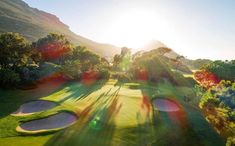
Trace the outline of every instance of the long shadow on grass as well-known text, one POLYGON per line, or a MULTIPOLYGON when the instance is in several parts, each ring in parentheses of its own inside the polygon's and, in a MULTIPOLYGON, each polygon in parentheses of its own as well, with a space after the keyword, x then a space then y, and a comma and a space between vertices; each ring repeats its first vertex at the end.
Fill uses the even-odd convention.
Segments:
MULTIPOLYGON (((187 145, 196 146, 221 146, 225 145, 222 139, 218 135, 211 127, 202 116, 202 114, 197 110, 191 107, 187 104, 183 104, 176 98, 171 98, 179 105, 180 109, 179 111, 171 112, 158 111, 153 109, 154 115, 154 122, 155 140, 152 144, 152 146, 189 146, 187 145)), ((170 94, 173 97, 172 92, 173 94, 175 89, 173 87, 171 93, 166 93, 166 96, 161 95, 159 96, 158 92, 156 87, 148 87, 149 83, 141 82, 139 88, 142 92, 143 96, 143 102, 146 105, 152 104, 152 101, 156 98, 168 99, 170 94)))
POLYGON ((85 146, 110 146, 111 144, 113 135, 115 130, 115 126, 113 118, 114 118, 119 111, 121 107, 122 106, 118 104, 118 93, 120 89, 119 87, 116 91, 110 94, 110 90, 101 94, 97 99, 88 105, 80 114, 79 120, 76 124, 69 128, 65 130, 60 132, 55 136, 51 139, 50 139, 46 145, 47 146, 59 146, 57 145, 65 146, 69 145, 70 146, 80 145, 85 146))
MULTIPOLYGON (((145 146, 150 145, 153 141, 153 137, 154 137, 152 124, 148 122, 141 124, 141 123, 133 127, 117 127, 115 123, 115 118, 119 112, 123 105, 119 101, 119 92, 121 88, 121 83, 120 86, 113 93, 109 90, 103 93, 98 97, 96 101, 87 106, 80 115, 79 120, 76 124, 69 128, 56 134, 56 135, 45 144, 45 146, 89 146, 145 146)), ((142 117, 136 116, 137 119, 142 117)))
POLYGON ((95 83, 91 85, 85 85, 81 83, 77 84, 79 83, 75 83, 72 85, 70 85, 69 90, 68 88, 67 92, 71 92, 71 94, 65 97, 58 101, 58 103, 62 103, 66 101, 67 100, 71 100, 76 101, 82 99, 86 97, 95 91, 98 90, 103 87, 103 86, 107 81, 105 80, 101 80, 103 81, 98 81, 95 83))
POLYGON ((57 92, 66 87, 68 83, 64 81, 56 81, 52 80, 54 81, 50 81, 43 83, 41 83, 37 88, 30 90, 6 90, 0 89, 0 119, 1 119, 7 116, 18 109, 20 106, 21 105, 26 102, 31 100, 35 100, 40 98, 57 92))

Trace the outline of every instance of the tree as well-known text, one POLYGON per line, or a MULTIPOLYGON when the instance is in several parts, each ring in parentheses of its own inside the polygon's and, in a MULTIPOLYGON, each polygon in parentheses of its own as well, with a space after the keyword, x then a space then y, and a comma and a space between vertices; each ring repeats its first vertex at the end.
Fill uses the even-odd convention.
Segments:
POLYGON ((116 70, 117 69, 119 68, 119 64, 120 64, 122 60, 121 55, 117 54, 116 54, 113 59, 113 66, 116 70))
POLYGON ((206 70, 216 75, 219 79, 224 80, 226 80, 235 81, 235 62, 234 60, 225 62, 220 60, 219 60, 212 62, 202 67, 204 68, 201 69, 206 70))
POLYGON ((73 60, 75 61, 71 60, 73 61, 68 60, 68 62, 67 60, 63 66, 62 66, 61 70, 64 75, 70 79, 72 79, 77 80, 81 78, 81 72, 82 74, 81 69, 81 65, 79 60, 73 60))
POLYGON ((34 43, 35 46, 41 54, 43 61, 55 62, 61 64, 63 64, 64 63, 66 58, 70 55, 71 55, 72 51, 72 46, 68 40, 66 39, 64 35, 54 34, 56 33, 51 33, 45 37, 38 40, 38 41, 34 43))
POLYGON ((0 87, 6 88, 11 87, 11 88, 18 84, 20 81, 20 76, 17 72, 16 74, 13 70, 2 68, 4 69, 0 69, 0 87))
POLYGON ((23 37, 17 33, 4 33, 0 35, 0 64, 1 68, 3 68, 7 69, 25 65, 26 64, 28 63, 28 58, 29 60, 31 48, 29 44, 24 37, 23 37))
POLYGON ((165 54, 170 52, 173 51, 169 48, 165 47, 161 47, 157 49, 157 50, 159 54, 160 55, 164 56, 165 54))
POLYGON ((113 59, 113 67, 117 70, 127 71, 129 69, 131 61, 131 49, 126 47, 124 47, 121 49, 121 53, 120 55, 118 54, 115 55, 113 59))
POLYGON ((129 55, 131 55, 131 49, 130 49, 126 47, 122 47, 121 50, 121 56, 123 57, 129 55))
POLYGON ((206 119, 210 121, 216 129, 220 133, 224 135, 229 139, 227 139, 227 143, 226 145, 230 146, 234 145, 235 141, 233 135, 234 137, 234 131, 235 113, 234 114, 235 106, 235 84, 230 81, 226 81, 222 80, 218 85, 212 87, 203 93, 199 106, 203 111, 205 113, 206 119))
POLYGON ((181 60, 185 58, 186 57, 180 55, 178 56, 174 59, 173 60, 176 64, 176 69, 178 70, 180 64, 182 64, 181 60))

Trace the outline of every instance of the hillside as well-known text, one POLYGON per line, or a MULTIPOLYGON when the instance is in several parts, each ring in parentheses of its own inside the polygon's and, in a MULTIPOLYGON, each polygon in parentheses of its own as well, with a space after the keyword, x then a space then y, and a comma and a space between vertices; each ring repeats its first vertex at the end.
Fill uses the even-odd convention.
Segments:
POLYGON ((34 41, 41 37, 43 37, 49 33, 52 32, 64 34, 67 37, 76 45, 81 45, 85 46, 89 49, 109 59, 114 55, 120 52, 120 48, 107 44, 103 44, 95 42, 81 36, 77 35, 71 31, 67 25, 60 21, 58 17, 49 13, 39 10, 35 8, 32 8, 27 4, 21 0, 0 0, 0 32, 16 32, 21 34, 25 37, 31 41, 34 41))

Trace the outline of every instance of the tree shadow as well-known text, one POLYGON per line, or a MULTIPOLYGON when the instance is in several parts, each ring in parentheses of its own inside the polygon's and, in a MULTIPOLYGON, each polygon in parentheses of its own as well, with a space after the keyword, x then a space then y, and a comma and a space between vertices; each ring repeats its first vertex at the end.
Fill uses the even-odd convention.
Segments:
MULTIPOLYGON (((170 99, 170 101, 172 100, 179 107, 179 111, 170 112, 157 110, 154 110, 159 108, 154 106, 152 103, 154 99, 159 99, 159 98, 168 100, 170 96, 166 95, 164 96, 159 92, 158 92, 156 88, 152 88, 150 83, 150 87, 149 88, 149 83, 145 82, 141 82, 139 86, 143 96, 142 104, 146 107, 150 106, 152 107, 153 117, 154 132, 156 136, 155 135, 154 141, 151 146, 166 146, 164 145, 179 146, 177 145, 184 146, 192 145, 195 146, 200 146, 204 145, 204 144, 200 138, 200 135, 197 135, 197 134, 190 123, 187 116, 184 106, 180 104, 180 102, 175 98, 170 99)), ((167 105, 162 105, 165 106, 169 106, 167 105)), ((170 97, 173 96, 172 94, 170 97)))
POLYGON ((66 101, 67 100, 71 100, 75 101, 80 100, 85 98, 92 93, 97 90, 98 90, 103 87, 103 86, 107 81, 105 80, 101 80, 103 81, 98 81, 91 85, 85 85, 80 83, 79 86, 75 86, 78 84, 76 82, 75 85, 70 86, 70 87, 67 91, 67 92, 71 92, 71 94, 65 97, 58 101, 58 103, 62 103, 66 101))
POLYGON ((57 92, 61 90, 66 87, 68 83, 64 81, 59 80, 55 80, 47 82, 39 84, 37 88, 29 90, 12 90, 0 89, 0 119, 1 119, 7 116, 18 109, 22 104, 28 101, 35 100, 36 100, 44 96, 48 96, 49 95, 57 92))
POLYGON ((79 121, 71 127, 63 131, 59 132, 46 143, 45 146, 75 146, 79 145, 84 146, 138 146, 152 145, 154 138, 153 124, 149 121, 144 123, 138 120, 142 118, 142 115, 135 114, 138 122, 137 126, 125 127, 118 127, 115 123, 115 118, 119 113, 122 107, 122 103, 119 102, 119 94, 122 84, 118 84, 119 87, 113 92, 111 94, 111 89, 103 93, 94 101, 83 110, 79 117, 79 121))
POLYGON ((101 94, 96 100, 91 103, 80 113, 79 120, 76 124, 69 128, 63 131, 58 132, 58 133, 45 144, 45 146, 68 146, 66 145, 73 146, 77 145, 88 146, 110 146, 112 142, 114 131, 115 133, 115 123, 114 118, 118 113, 121 109, 122 105, 119 104, 118 99, 118 93, 120 89, 119 87, 116 91, 110 94, 111 90, 108 90, 108 91, 101 94))

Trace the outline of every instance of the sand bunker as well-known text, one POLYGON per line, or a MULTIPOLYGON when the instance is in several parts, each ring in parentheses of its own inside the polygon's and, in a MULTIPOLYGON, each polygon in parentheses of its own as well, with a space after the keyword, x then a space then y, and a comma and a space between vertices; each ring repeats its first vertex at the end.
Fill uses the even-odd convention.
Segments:
POLYGON ((17 131, 19 132, 31 134, 35 134, 45 132, 60 130, 69 126, 75 123, 77 119, 77 117, 76 115, 69 112, 63 112, 50 116, 49 117, 36 120, 34 120, 27 122, 23 123, 16 128, 17 131))
POLYGON ((26 115, 38 112, 44 111, 52 108, 56 106, 57 104, 55 102, 44 100, 34 100, 36 101, 32 101, 22 104, 19 109, 15 112, 10 115, 19 116, 26 115))
POLYGON ((180 110, 180 108, 174 101, 167 99, 157 99, 153 101, 153 104, 156 110, 167 112, 175 112, 180 110))

